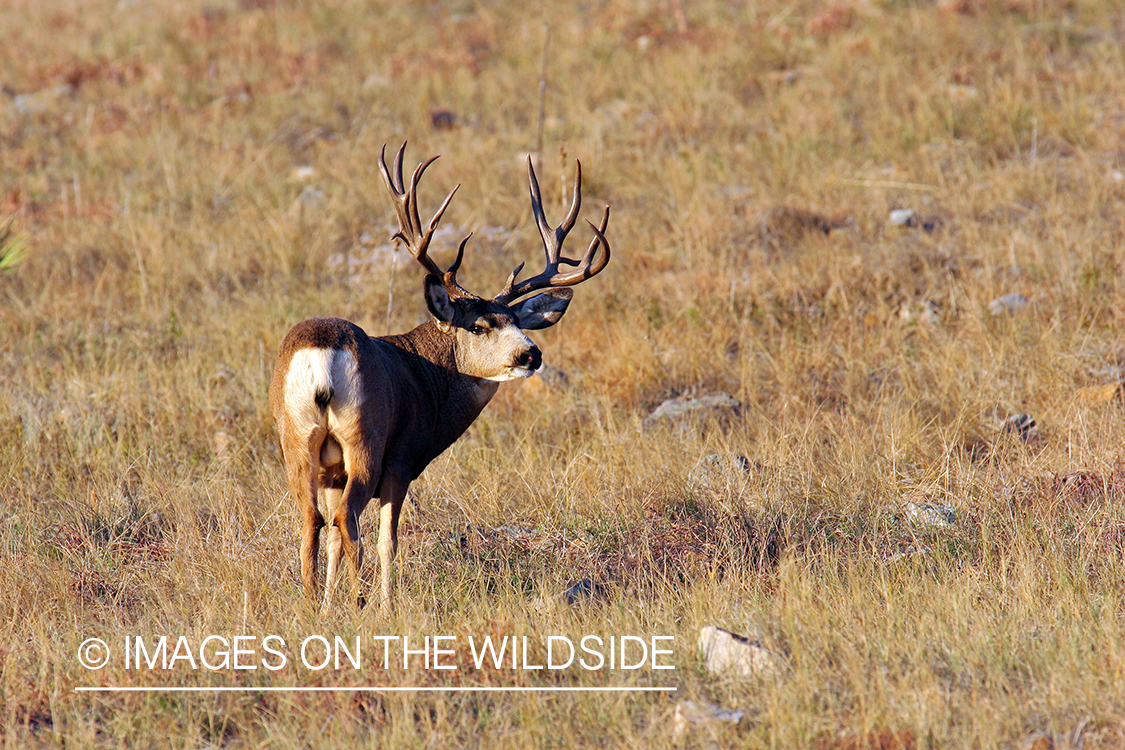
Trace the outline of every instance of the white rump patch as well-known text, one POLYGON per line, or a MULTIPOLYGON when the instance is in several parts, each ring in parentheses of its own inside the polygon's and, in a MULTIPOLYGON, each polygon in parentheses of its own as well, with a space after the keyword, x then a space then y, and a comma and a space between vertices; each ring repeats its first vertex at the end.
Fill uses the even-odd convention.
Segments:
POLYGON ((328 405, 328 412, 334 412, 332 421, 340 421, 341 414, 357 407, 362 399, 358 375, 358 367, 354 356, 346 350, 319 348, 307 348, 296 352, 290 362, 284 389, 286 408, 296 428, 309 432, 319 427, 329 427, 329 415, 322 412, 317 403, 317 394, 331 394, 331 400, 328 405))

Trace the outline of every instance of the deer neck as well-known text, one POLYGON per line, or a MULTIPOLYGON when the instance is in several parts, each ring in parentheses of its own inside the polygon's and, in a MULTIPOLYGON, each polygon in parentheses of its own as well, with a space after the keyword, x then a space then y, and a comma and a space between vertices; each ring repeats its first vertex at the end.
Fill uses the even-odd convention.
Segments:
POLYGON ((467 420, 464 427, 471 423, 496 393, 498 383, 464 374, 458 368, 455 337, 441 330, 435 322, 430 320, 403 334, 383 337, 383 340, 412 355, 420 370, 419 374, 427 383, 435 394, 441 394, 443 401, 455 411, 463 411, 467 420))

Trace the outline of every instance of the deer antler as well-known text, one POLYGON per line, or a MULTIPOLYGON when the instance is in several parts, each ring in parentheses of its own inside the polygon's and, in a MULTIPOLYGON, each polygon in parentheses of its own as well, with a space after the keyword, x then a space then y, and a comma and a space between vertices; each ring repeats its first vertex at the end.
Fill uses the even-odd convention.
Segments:
POLYGON ((401 240, 410 252, 429 273, 455 284, 454 276, 461 263, 465 247, 471 235, 461 242, 457 256, 452 265, 444 272, 427 254, 432 235, 460 184, 453 188, 426 227, 422 226, 418 211, 416 189, 422 174, 438 157, 437 155, 418 165, 414 172, 408 188, 404 184, 402 163, 406 146, 405 141, 397 152, 393 165, 393 172, 388 169, 385 158, 385 143, 381 149, 379 163, 381 174, 393 197, 399 220, 399 230, 392 236, 392 240, 401 240))
POLYGON ((573 286, 592 277, 604 269, 609 261, 611 252, 610 245, 604 234, 608 224, 610 208, 606 205, 600 226, 587 221, 594 232, 595 236, 583 257, 579 261, 560 256, 562 244, 576 221, 581 204, 581 163, 577 163, 572 204, 566 217, 556 229, 549 226, 543 210, 540 187, 529 155, 528 166, 532 210, 543 241, 546 258, 546 267, 541 273, 517 284, 516 279, 525 264, 520 264, 510 275, 504 288, 494 299, 498 302, 505 304, 537 290, 552 287, 573 286), (576 268, 572 271, 559 272, 559 263, 576 268), (599 246, 604 251, 598 254, 599 246))

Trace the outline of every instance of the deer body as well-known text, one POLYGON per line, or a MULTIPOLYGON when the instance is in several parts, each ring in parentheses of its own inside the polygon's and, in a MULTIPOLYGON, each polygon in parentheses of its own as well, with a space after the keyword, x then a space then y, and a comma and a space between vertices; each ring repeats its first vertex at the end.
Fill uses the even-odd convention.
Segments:
MULTIPOLYGON (((404 335, 371 339, 355 324, 335 318, 316 318, 297 325, 284 340, 271 389, 271 410, 283 436, 291 493, 299 500, 306 530, 302 543, 302 574, 306 588, 312 588, 318 554, 317 531, 328 522, 328 573, 325 603, 329 604, 341 552, 358 536, 358 518, 374 495, 385 501, 396 521, 408 485, 467 429, 495 393, 499 383, 465 374, 457 370, 453 336, 443 335, 431 321, 404 335), (324 488, 322 505, 313 502, 318 488, 324 488)), ((392 524, 389 537, 378 545, 381 566, 388 570, 397 545, 397 524, 392 524)), ((357 566, 362 563, 362 551, 354 554, 357 566)))
POLYGON ((572 296, 571 286, 599 272, 609 260, 609 246, 604 237, 608 208, 585 257, 580 262, 559 257, 559 248, 578 211, 580 175, 576 178, 575 201, 567 221, 557 231, 546 226, 539 203, 537 183, 529 162, 533 209, 544 235, 548 261, 545 272, 516 285, 517 267, 502 292, 490 301, 470 294, 456 284, 455 276, 466 242, 462 243, 455 263, 444 272, 426 256, 428 242, 453 192, 425 229, 418 218, 415 194, 418 179, 431 161, 419 166, 407 190, 402 178, 400 148, 392 174, 382 158, 379 165, 398 207, 401 238, 427 271, 424 296, 433 319, 404 334, 373 338, 352 322, 336 318, 313 318, 294 325, 283 341, 270 385, 270 409, 279 433, 290 492, 303 516, 300 549, 302 583, 308 596, 315 599, 320 529, 326 526, 327 566, 323 604, 328 608, 341 560, 346 561, 355 599, 363 604, 358 588, 362 554, 357 522, 372 498, 379 498, 380 521, 377 545, 383 612, 390 611, 392 598, 391 565, 397 549, 397 523, 410 482, 465 432, 495 394, 500 382, 532 375, 541 364, 541 352, 522 331, 550 327, 563 316, 572 296), (580 267, 578 271, 559 274, 558 262, 580 267), (519 302, 513 300, 547 286, 549 291, 519 302))
POLYGON ((286 434, 305 435, 324 441, 331 437, 326 446, 309 444, 310 456, 329 468, 343 461, 342 445, 353 445, 355 463, 366 462, 371 468, 369 474, 376 485, 385 468, 398 473, 407 481, 414 481, 426 465, 462 435, 495 393, 499 383, 465 374, 456 368, 451 336, 442 336, 430 321, 405 334, 372 339, 356 324, 336 318, 313 318, 295 326, 284 341, 280 358, 290 358, 289 368, 279 367, 273 384, 271 409, 286 434))

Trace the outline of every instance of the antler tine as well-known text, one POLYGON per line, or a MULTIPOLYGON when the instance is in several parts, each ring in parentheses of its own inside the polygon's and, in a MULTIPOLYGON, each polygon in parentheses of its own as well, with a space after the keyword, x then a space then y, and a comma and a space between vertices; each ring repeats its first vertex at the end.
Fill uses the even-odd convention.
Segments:
POLYGON ((563 262, 576 267, 574 271, 564 274, 555 274, 550 280, 550 286, 568 286, 577 284, 597 274, 607 266, 611 255, 611 247, 604 233, 608 223, 610 209, 608 205, 604 209, 602 222, 600 227, 592 222, 586 220, 595 235, 581 261, 575 261, 563 258, 563 262), (596 253, 599 246, 605 251, 598 257, 596 253))
POLYGON ((604 210, 603 217, 600 227, 586 220, 596 235, 588 248, 581 261, 578 265, 585 269, 583 279, 591 277, 604 269, 610 260, 611 252, 611 247, 604 233, 607 229, 610 211, 610 207, 606 205, 604 210), (604 252, 595 266, 593 262, 596 250, 599 245, 604 246, 604 252))
POLYGON ((581 205, 581 164, 577 162, 573 199, 569 212, 559 227, 552 229, 547 222, 543 211, 540 187, 530 157, 528 163, 532 210, 542 238, 547 262, 543 271, 537 275, 517 284, 516 280, 524 265, 520 264, 509 277, 503 290, 496 296, 495 300, 506 304, 533 291, 549 287, 573 286, 595 275, 604 269, 609 261, 611 253, 610 244, 604 233, 608 225, 610 206, 606 206, 600 226, 587 221, 596 235, 580 261, 561 256, 562 243, 576 221, 581 205), (560 263, 574 267, 575 271, 560 273, 558 269, 560 263), (604 248, 604 253, 598 254, 598 247, 604 248))
POLYGON ((547 262, 548 266, 557 261, 557 255, 559 248, 557 237, 547 221, 543 210, 540 186, 536 176, 531 155, 529 154, 527 159, 531 201, 533 215, 540 233, 543 239, 547 262), (551 238, 556 237, 556 242, 552 245, 551 238))
MULTIPOLYGON (((385 158, 385 143, 381 150, 379 160, 380 171, 394 201, 399 221, 399 229, 391 238, 403 241, 409 251, 429 273, 443 277, 443 271, 428 255, 428 249, 431 238, 460 184, 453 188, 424 229, 418 212, 417 197, 417 185, 424 172, 439 156, 435 156, 418 165, 412 176, 409 187, 404 184, 403 163, 406 141, 397 150, 392 169, 388 169, 385 158)), ((455 273, 460 263, 464 248, 463 242, 455 262, 446 273, 455 273)))
POLYGON ((446 273, 455 275, 461 264, 465 248, 467 244, 473 235, 471 231, 461 242, 456 257, 454 261, 447 270, 446 273))
MULTIPOLYGON (((540 187, 534 169, 531 155, 529 154, 527 158, 531 199, 533 215, 540 232, 545 238, 550 229, 543 212, 540 187)), ((551 263, 550 248, 547 248, 548 254, 547 261, 551 263)))
MULTIPOLYGON (((399 193, 404 192, 403 167, 404 154, 407 143, 405 140, 400 146, 396 154, 394 161, 394 174, 396 177, 395 185, 399 193)), ((385 143, 384 148, 385 151, 385 143)))
MULTIPOLYGON (((417 187, 419 181, 424 172, 441 155, 436 155, 417 166, 412 176, 409 189, 407 193, 409 206, 411 211, 411 218, 414 226, 420 229, 422 225, 418 212, 417 187)), ((453 196, 460 185, 457 185, 447 197, 427 226, 428 232, 432 233, 453 196)))
POLYGON ((573 227, 579 213, 581 205, 581 187, 582 169, 580 160, 576 160, 576 165, 572 204, 569 213, 557 231, 561 233, 560 242, 573 227))
POLYGON ((402 163, 407 142, 404 141, 397 152, 393 164, 393 172, 388 169, 385 158, 386 143, 382 145, 379 160, 379 165, 381 173, 386 184, 396 198, 404 194, 405 191, 403 183, 402 170, 402 163))
MULTIPOLYGON (((544 243, 544 247, 548 266, 559 263, 561 247, 567 235, 574 225, 581 207, 581 163, 577 160, 572 204, 564 221, 556 228, 552 228, 547 221, 543 209, 540 186, 534 168, 532 158, 528 155, 528 171, 533 215, 544 243)), ((563 258, 564 262, 572 263, 563 258)))

